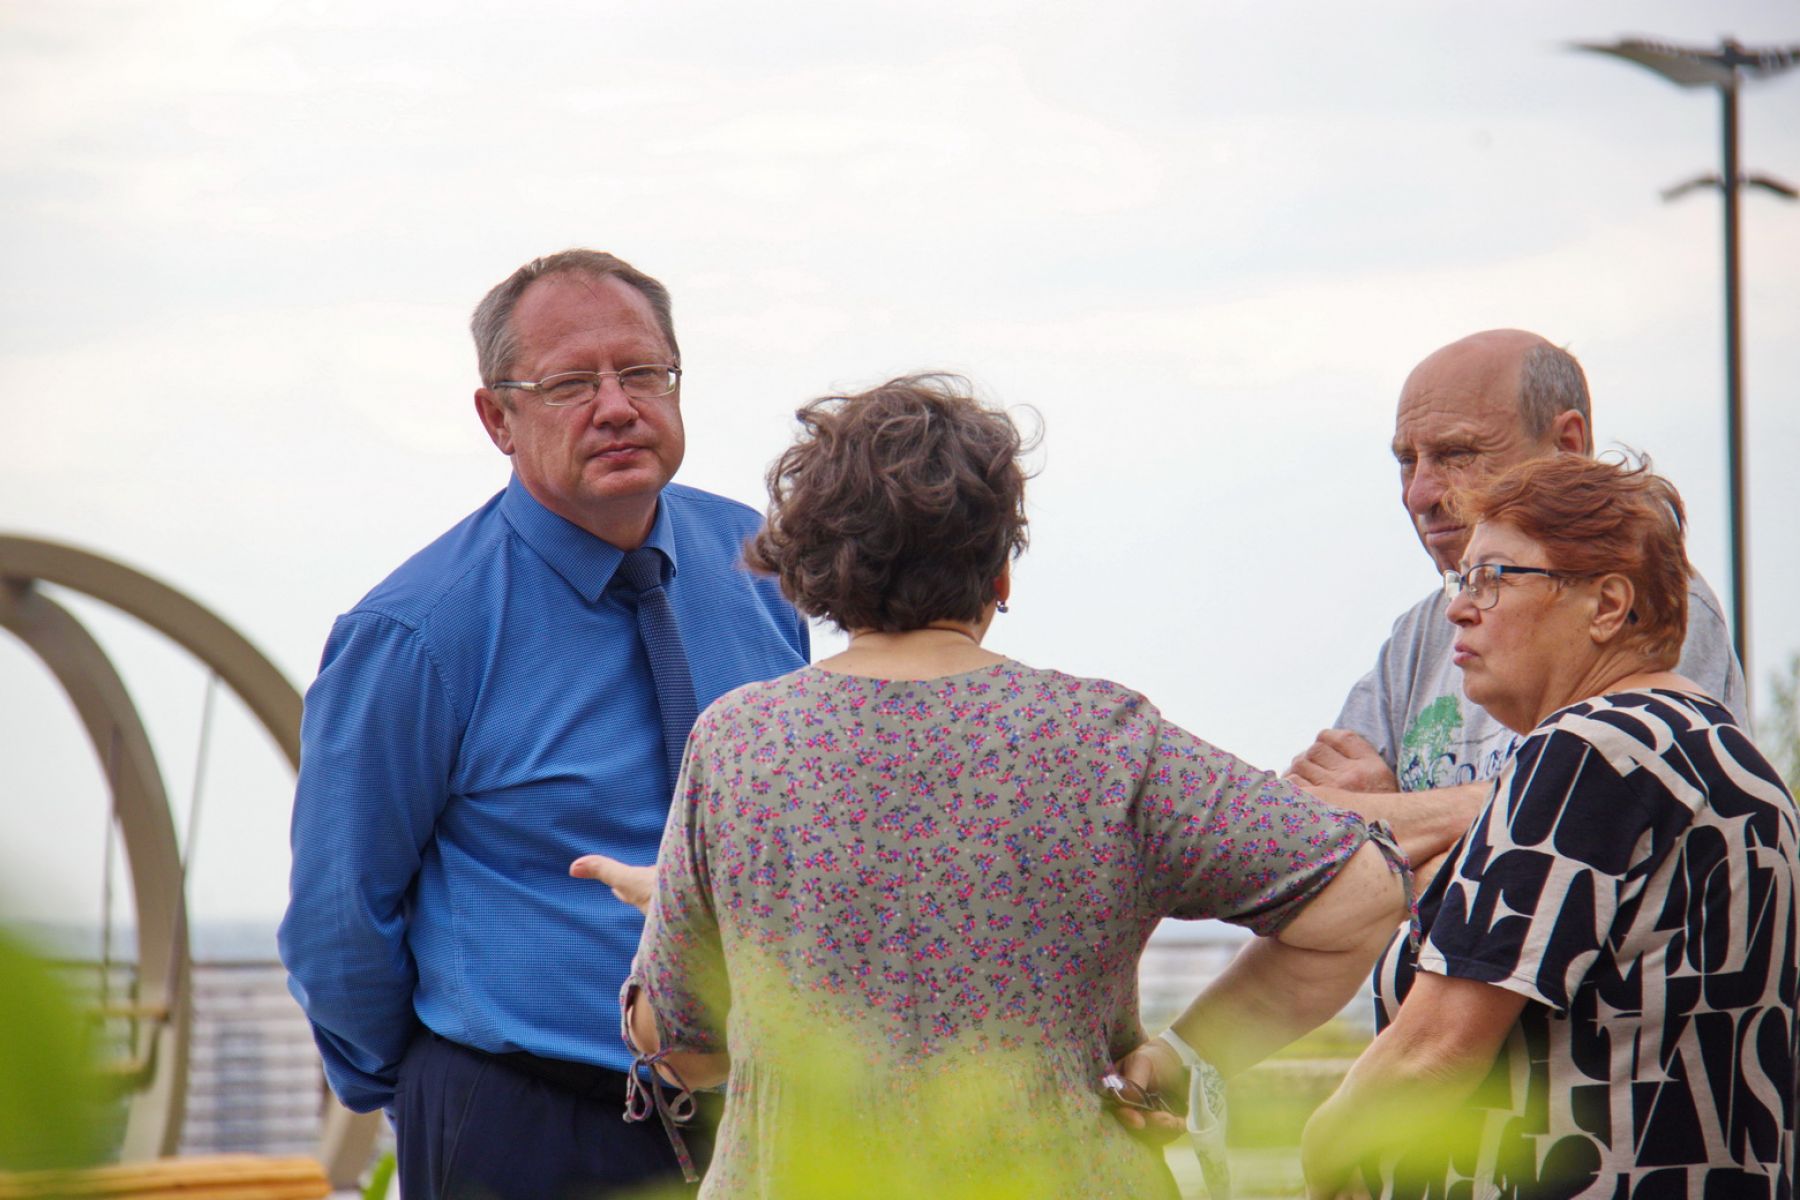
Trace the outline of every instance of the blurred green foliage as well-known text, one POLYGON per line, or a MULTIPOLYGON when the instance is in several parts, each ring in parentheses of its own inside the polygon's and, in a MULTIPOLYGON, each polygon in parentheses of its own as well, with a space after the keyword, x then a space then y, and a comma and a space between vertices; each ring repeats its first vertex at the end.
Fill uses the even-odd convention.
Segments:
MULTIPOLYGON (((946 1053, 919 1067, 890 1073, 872 1067, 866 1044, 814 1031, 806 1047, 758 1060, 755 1108, 774 1138, 757 1146, 756 1158, 775 1175, 782 1200, 822 1200, 850 1196, 873 1200, 1038 1200, 1087 1194, 1081 1183, 1093 1145, 1070 1135, 1065 1112, 1035 1113, 1022 1100, 1021 1082, 1031 1070, 1028 1054, 985 1049, 975 1054, 946 1053)), ((639 1200, 683 1195, 680 1189, 658 1189, 639 1200)), ((1145 1146, 1145 1169, 1153 1169, 1155 1151, 1145 1146)), ((1109 1121, 1094 1104, 1093 1119, 1109 1121)))
MULTIPOLYGON (((778 967, 759 979, 745 979, 738 959, 727 992, 722 981, 715 985, 723 1007, 734 1007, 734 1036, 746 1020, 755 1032, 755 1052, 747 1065, 754 1124, 775 1143, 757 1145, 756 1158, 774 1169, 783 1200, 849 1196, 874 1198, 930 1197, 934 1200, 1026 1200, 1091 1194, 1094 1168, 1110 1130, 1092 1127, 1112 1120, 1098 1102, 1098 1078, 1091 1095, 1054 1098, 1043 1092, 1045 1046, 999 1049, 990 1041, 971 1042, 897 1065, 883 1028, 862 1024, 838 996, 794 994, 778 967)), ((1239 1197, 1294 1196, 1301 1190, 1298 1147, 1304 1123, 1370 1041, 1367 1026, 1340 1020, 1326 1024, 1230 1084, 1230 1141, 1239 1197)), ((1200 1194, 1194 1157, 1184 1139, 1165 1148, 1168 1165, 1188 1196, 1200 1194)), ((1144 1146, 1146 1173, 1136 1181, 1119 1180, 1125 1192, 1160 1194, 1154 1183, 1157 1149, 1144 1146)), ((639 1200, 682 1195, 680 1188, 650 1192, 639 1200)), ((1131 1171, 1129 1152, 1119 1162, 1131 1171)))
MULTIPOLYGON (((1033 1040, 1027 1026, 1010 1024, 921 1047, 903 1025, 827 991, 796 990, 777 962, 753 968, 758 956, 748 949, 733 958, 730 981, 708 980, 719 1013, 729 1006, 731 1036, 752 1050, 733 1066, 733 1084, 746 1090, 730 1098, 720 1147, 731 1137, 753 1139, 755 1163, 783 1200, 820 1200, 851 1196, 864 1200, 1042 1200, 1093 1195, 1097 1179, 1115 1180, 1117 1194, 1170 1195, 1160 1147, 1137 1141, 1105 1113, 1097 1071, 1090 1089, 1073 1091, 1062 1083, 1054 1061, 1065 1049, 1033 1040)), ((678 1190, 658 1190, 655 1197, 680 1195, 678 1190)))
POLYGON ((370 1172, 369 1178, 363 1189, 363 1200, 387 1200, 397 1169, 397 1154, 391 1150, 380 1156, 370 1172))
POLYGON ((1771 703, 1762 723, 1757 743, 1793 792, 1800 793, 1800 651, 1789 656, 1785 668, 1770 675, 1771 703))
POLYGON ((1227 1140, 1234 1153, 1239 1150, 1288 1150, 1296 1161, 1301 1133, 1312 1112, 1336 1089, 1352 1062, 1370 1042, 1370 1031, 1346 1021, 1332 1020, 1231 1081, 1228 1097, 1229 1109, 1227 1140))
POLYGON ((0 1170, 34 1170, 87 1166, 101 1161, 107 1150, 108 1106, 93 1063, 87 1025, 74 1002, 48 965, 20 937, 0 926, 0 1170))

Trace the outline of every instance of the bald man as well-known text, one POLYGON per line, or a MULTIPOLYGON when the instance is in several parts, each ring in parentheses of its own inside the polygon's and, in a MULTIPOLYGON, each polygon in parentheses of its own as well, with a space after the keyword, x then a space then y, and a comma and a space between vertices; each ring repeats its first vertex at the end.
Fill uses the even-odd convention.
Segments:
MULTIPOLYGON (((1290 776, 1371 818, 1388 819, 1415 863, 1424 863, 1446 851, 1473 822, 1516 737, 1463 695, 1460 669, 1452 661, 1453 632, 1440 586, 1398 618, 1371 671, 1353 687, 1333 728, 1326 730, 1289 767, 1290 776)), ((1466 337, 1434 352, 1413 370, 1401 390, 1392 449, 1400 468, 1402 499, 1418 537, 1439 572, 1457 568, 1470 534, 1443 506, 1448 491, 1484 480, 1522 461, 1558 453, 1593 454, 1589 395, 1584 374, 1575 358, 1534 333, 1494 329, 1466 337)), ((1690 579, 1688 635, 1677 671, 1719 698, 1748 729, 1746 688, 1715 593, 1697 574, 1690 579)))

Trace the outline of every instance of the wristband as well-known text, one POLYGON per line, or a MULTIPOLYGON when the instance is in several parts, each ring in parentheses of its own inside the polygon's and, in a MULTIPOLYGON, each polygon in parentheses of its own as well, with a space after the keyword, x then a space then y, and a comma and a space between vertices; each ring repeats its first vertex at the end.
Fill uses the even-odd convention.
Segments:
POLYGON ((1226 1128, 1226 1095, 1224 1078, 1212 1064, 1201 1056, 1171 1027, 1157 1036, 1174 1051, 1188 1071, 1187 1129, 1211 1200, 1230 1200, 1230 1176, 1225 1138, 1226 1128))

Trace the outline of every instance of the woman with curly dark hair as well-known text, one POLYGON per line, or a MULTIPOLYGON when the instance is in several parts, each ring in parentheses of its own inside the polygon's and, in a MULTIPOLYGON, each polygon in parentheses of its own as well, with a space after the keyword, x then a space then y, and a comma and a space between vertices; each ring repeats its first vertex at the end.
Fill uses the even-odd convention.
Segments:
POLYGON ((662 847, 648 923, 627 991, 628 1036, 645 1060, 686 1089, 727 1081, 724 1117, 703 1194, 1018 1195, 1171 1196, 1174 1186, 1158 1151, 1123 1127, 1146 1124, 1137 1112, 1116 1120, 1103 1100, 1156 1107, 1142 1086, 1159 1081, 1201 1103, 1204 1090, 1179 1087, 1181 1057, 1231 1073, 1341 1009, 1404 911, 1404 867, 1364 824, 1175 727, 1140 695, 1117 684, 1023 665, 982 645, 1011 594, 1010 564, 1027 542, 1020 436, 1008 416, 979 404, 955 377, 917 376, 803 407, 801 437, 771 468, 769 520, 746 554, 801 609, 850 631, 845 651, 788 676, 728 693, 695 725, 662 847), (1147 1044, 1137 1016, 1137 957, 1163 917, 1227 919, 1263 935, 1160 1039, 1147 1044), (854 1155, 856 1182, 807 1184, 824 1144, 854 1155))

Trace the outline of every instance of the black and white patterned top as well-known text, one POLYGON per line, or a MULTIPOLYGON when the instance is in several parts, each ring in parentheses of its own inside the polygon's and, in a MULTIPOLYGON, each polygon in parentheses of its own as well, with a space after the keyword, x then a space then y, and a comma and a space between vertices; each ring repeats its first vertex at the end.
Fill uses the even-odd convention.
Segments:
POLYGON ((1718 702, 1678 691, 1622 691, 1552 713, 1522 743, 1480 816, 1420 901, 1426 935, 1416 965, 1399 937, 1376 968, 1378 1023, 1392 1021, 1418 970, 1484 982, 1524 995, 1528 1001, 1491 1073, 1460 1113, 1405 1154, 1369 1170, 1390 1197, 1672 1197, 1792 1200, 1797 1058, 1795 1008, 1800 947, 1796 809, 1778 775, 1718 702))

